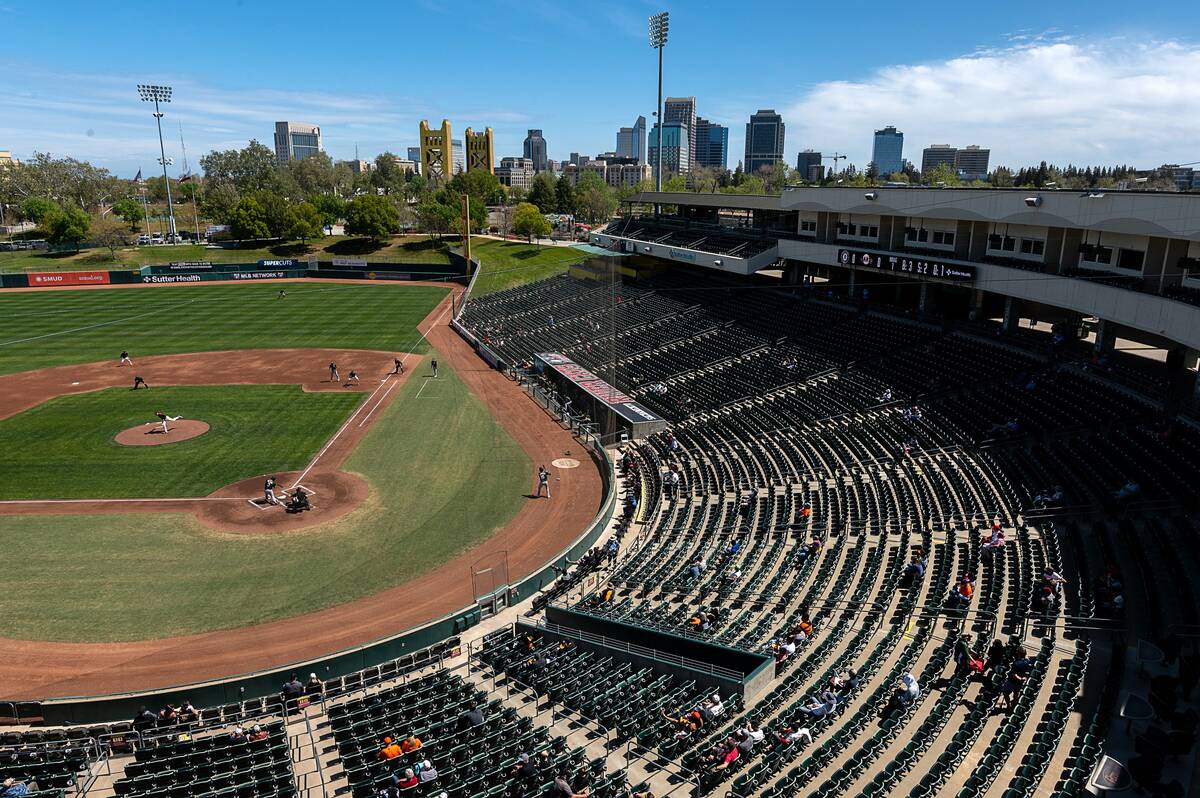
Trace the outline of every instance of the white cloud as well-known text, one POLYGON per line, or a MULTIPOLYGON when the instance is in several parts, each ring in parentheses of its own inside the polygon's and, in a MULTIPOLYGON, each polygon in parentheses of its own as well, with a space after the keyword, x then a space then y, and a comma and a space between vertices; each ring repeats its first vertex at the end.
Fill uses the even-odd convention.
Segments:
POLYGON ((1053 163, 1100 164, 1128 163, 1143 167, 1200 160, 1194 125, 1200 116, 1200 46, 1178 42, 1136 42, 1120 39, 1086 43, 1051 34, 1021 31, 1007 37, 1013 44, 1003 49, 989 49, 939 62, 885 67, 861 81, 830 81, 816 85, 782 113, 788 125, 789 152, 807 148, 845 152, 862 169, 869 159, 873 130, 893 123, 905 133, 905 157, 919 165, 921 150, 932 143, 977 144, 992 149, 992 165, 1027 165, 1044 159, 1053 163))

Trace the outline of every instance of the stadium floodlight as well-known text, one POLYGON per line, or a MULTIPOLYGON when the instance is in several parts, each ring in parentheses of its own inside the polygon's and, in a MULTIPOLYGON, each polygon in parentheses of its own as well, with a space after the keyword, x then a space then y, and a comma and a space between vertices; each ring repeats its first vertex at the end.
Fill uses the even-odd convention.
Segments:
POLYGON ((873 201, 878 199, 878 193, 874 191, 864 193, 864 198, 873 201))
POLYGON ((649 45, 658 51, 658 100, 656 116, 658 130, 657 135, 655 173, 655 192, 662 192, 662 140, 663 136, 662 99, 663 53, 668 38, 669 13, 664 11, 649 17, 649 45))
POLYGON ((164 114, 160 109, 160 103, 171 103, 172 87, 168 86, 149 84, 138 84, 137 88, 141 100, 147 102, 153 102, 155 109, 153 114, 156 119, 160 148, 160 157, 159 161, 162 166, 168 205, 168 223, 169 241, 174 244, 177 240, 177 233, 175 220, 173 212, 173 200, 166 168, 172 161, 165 156, 165 148, 162 135, 161 120, 164 114))
POLYGON ((1034 196, 1030 197, 1027 197, 1023 200, 1025 204, 1030 207, 1040 207, 1043 201, 1041 196, 1034 196))

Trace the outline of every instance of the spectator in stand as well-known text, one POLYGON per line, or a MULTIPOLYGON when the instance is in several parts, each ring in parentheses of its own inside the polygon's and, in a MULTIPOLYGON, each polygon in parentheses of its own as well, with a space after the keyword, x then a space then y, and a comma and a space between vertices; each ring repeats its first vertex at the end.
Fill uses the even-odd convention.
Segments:
POLYGON ((984 669, 985 672, 989 673, 993 670, 1003 665, 1006 659, 1007 649, 1004 643, 998 639, 994 639, 989 647, 986 658, 984 669))
POLYGON ((963 674, 969 672, 969 665, 972 654, 971 649, 971 635, 962 632, 958 637, 955 643, 953 657, 956 664, 956 673, 963 674))
POLYGON ((178 722, 182 724, 192 724, 200 722, 200 713, 193 705, 190 699, 185 699, 182 707, 179 712, 178 722))
POLYGON ((407 767, 402 774, 394 774, 393 779, 396 787, 401 790, 410 789, 417 786, 419 782, 413 769, 407 767))
POLYGON ((471 703, 468 708, 458 717, 457 727, 459 731, 478 727, 483 725, 485 721, 484 714, 477 704, 471 703))
POLYGON ((178 709, 174 705, 167 703, 159 712, 156 724, 160 727, 167 727, 175 725, 178 719, 178 709))
POLYGON ((740 758, 741 752, 738 746, 738 741, 736 737, 729 737, 725 739, 723 747, 726 750, 719 763, 712 768, 713 772, 727 769, 740 758))
POLYGON ((722 577, 723 581, 730 583, 738 581, 742 575, 741 569, 735 567, 723 572, 722 577))
POLYGON ((530 756, 526 753, 522 753, 518 755, 517 762, 510 772, 510 776, 516 779, 521 780, 532 779, 538 776, 536 765, 530 761, 530 756))
POLYGON ((1005 705, 1004 707, 1005 711, 1010 711, 1014 708, 1016 694, 1020 691, 1021 687, 1027 679, 1027 675, 1018 671, 1015 662, 1001 688, 1000 696, 1005 705))
POLYGON ((299 680, 297 675, 293 673, 289 681, 284 684, 281 691, 281 696, 285 703, 294 702, 304 695, 304 686, 299 680))
POLYGON ((399 757, 403 752, 401 746, 393 741, 390 736, 383 737, 383 745, 377 754, 377 758, 383 760, 390 760, 399 757))
POLYGON ((820 700, 810 696, 808 703, 798 709, 799 711, 813 718, 822 718, 832 713, 837 708, 837 699, 834 693, 830 691, 825 691, 822 695, 820 700))
POLYGON ((1006 543, 1003 530, 997 523, 992 529, 987 539, 982 542, 982 556, 989 557, 996 551, 1003 548, 1006 543))
POLYGON ((969 605, 974 593, 974 585, 972 576, 968 574, 962 577, 950 594, 950 604, 951 608, 965 608, 969 605))
POLYGON ((908 564, 906 567, 904 576, 910 584, 922 579, 927 568, 927 558, 921 546, 916 546, 913 550, 908 564))
POLYGON ((807 744, 812 742, 812 733, 807 727, 796 729, 790 726, 785 726, 776 733, 776 737, 779 743, 784 746, 790 746, 802 740, 807 744))
POLYGON ((1038 509, 1043 509, 1050 505, 1062 505, 1064 498, 1064 493, 1061 485, 1057 485, 1051 490, 1049 489, 1041 491, 1034 499, 1034 507, 1038 509))
POLYGON ((810 619, 807 613, 802 613, 800 622, 792 636, 793 640, 798 643, 808 639, 814 634, 814 628, 810 619))
POLYGON ((26 794, 38 791, 38 786, 35 780, 20 781, 13 777, 7 777, 0 785, 0 798, 20 798, 26 794))
POLYGON ((265 740, 269 737, 269 733, 259 725, 255 723, 247 735, 247 740, 251 742, 261 741, 265 740))
POLYGON ((905 673, 897 684, 895 690, 895 699, 901 707, 908 707, 918 699, 920 695, 920 686, 916 677, 911 673, 905 673))
POLYGON ((731 558, 737 555, 741 548, 741 538, 734 538, 731 542, 725 553, 726 553, 727 558, 731 558))
POLYGON ((404 753, 410 753, 420 749, 422 746, 422 741, 414 734, 409 734, 409 736, 402 741, 400 745, 401 748, 404 753))
POLYGON ((304 688, 305 694, 311 696, 324 694, 324 682, 319 678, 315 672, 312 672, 304 688))
POLYGON ((800 512, 800 517, 805 520, 809 519, 812 515, 812 508, 811 503, 805 502, 802 506, 800 512))
POLYGON ((153 728, 157 723, 157 715, 145 706, 141 706, 138 712, 133 719, 132 723, 134 730, 140 732, 153 728))
POLYGON ((688 737, 703 725, 703 717, 697 709, 685 714, 680 709, 676 709, 674 715, 668 713, 664 710, 661 716, 676 727, 675 738, 680 739, 688 737))
POLYGON ((243 727, 239 725, 235 725, 229 735, 229 740, 234 743, 246 741, 246 733, 243 727))
POLYGON ((605 553, 607 560, 607 565, 610 569, 614 566, 619 552, 619 543, 616 535, 612 535, 605 547, 605 553))
POLYGON ((765 735, 763 731, 756 726, 752 720, 748 720, 742 727, 738 729, 737 734, 739 741, 737 745, 742 755, 749 755, 757 745, 765 739, 765 735))
POLYGON ((575 792, 569 779, 569 772, 565 767, 559 770, 556 776, 552 787, 549 793, 549 798, 586 798, 588 794, 586 790, 579 793, 575 792))

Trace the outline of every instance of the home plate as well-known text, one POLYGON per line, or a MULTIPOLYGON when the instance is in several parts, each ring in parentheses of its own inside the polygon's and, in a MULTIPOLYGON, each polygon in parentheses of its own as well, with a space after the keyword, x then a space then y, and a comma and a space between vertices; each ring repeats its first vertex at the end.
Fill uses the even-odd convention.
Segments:
POLYGON ((580 461, 570 458, 562 458, 552 461, 551 465, 560 469, 568 469, 580 467, 580 461))

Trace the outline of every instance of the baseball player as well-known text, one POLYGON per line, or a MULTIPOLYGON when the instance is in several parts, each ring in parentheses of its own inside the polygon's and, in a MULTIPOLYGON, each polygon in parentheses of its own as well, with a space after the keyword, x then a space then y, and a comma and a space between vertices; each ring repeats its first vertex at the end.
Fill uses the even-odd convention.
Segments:
POLYGON ((432 359, 431 364, 432 371, 432 375, 435 379, 437 377, 438 369, 438 362, 436 359, 432 359))
POLYGON ((140 375, 135 375, 132 390, 137 390, 139 386, 143 386, 147 389, 151 388, 140 375))
POLYGON ((276 480, 274 476, 268 476, 265 481, 264 488, 264 495, 265 501, 272 505, 278 505, 279 502, 275 495, 276 480))
POLYGON ((335 362, 331 362, 329 365, 330 379, 333 382, 340 382, 340 375, 337 366, 335 362))
POLYGON ((181 419, 181 416, 170 416, 161 411, 155 413, 161 424, 164 435, 169 433, 169 422, 177 421, 181 419))
POLYGON ((120 354, 119 366, 123 366, 127 365, 134 366, 127 350, 122 350, 120 354))
POLYGON ((359 377, 356 371, 351 370, 348 375, 347 387, 351 383, 357 384, 359 381, 359 377))
POLYGON ((277 299, 281 299, 286 297, 287 295, 286 291, 284 289, 280 289, 277 295, 277 299))
POLYGON ((402 375, 404 372, 404 366, 403 361, 399 358, 394 358, 394 369, 392 374, 398 374, 402 375))
POLYGON ((538 483, 536 495, 539 498, 544 490, 547 498, 551 498, 551 494, 549 486, 549 473, 545 468, 543 464, 538 470, 538 483))

